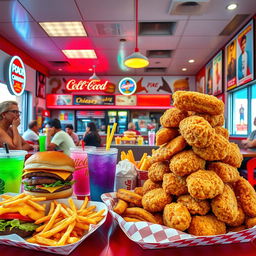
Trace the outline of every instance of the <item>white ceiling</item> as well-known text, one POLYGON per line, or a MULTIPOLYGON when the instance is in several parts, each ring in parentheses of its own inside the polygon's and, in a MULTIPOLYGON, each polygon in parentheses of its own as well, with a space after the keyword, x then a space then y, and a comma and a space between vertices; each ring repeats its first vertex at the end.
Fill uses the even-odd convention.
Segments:
MULTIPOLYGON (((211 0, 202 15, 189 16, 179 15, 169 15, 170 2, 178 0, 139 0, 139 21, 153 22, 158 21, 173 21, 178 22, 173 36, 139 36, 138 44, 142 54, 146 54, 147 50, 175 50, 170 58, 150 58, 150 67, 166 67, 166 73, 150 73, 143 70, 124 69, 117 60, 129 55, 135 50, 135 19, 134 0, 15 0, 0 0, 0 34, 18 47, 24 50, 32 57, 47 67, 51 74, 80 75, 91 75, 92 71, 87 70, 96 64, 96 74, 102 75, 193 75, 235 34, 228 36, 219 36, 219 34, 236 14, 249 14, 251 18, 256 12, 256 0, 211 0), (43 30, 38 23, 48 21, 82 21, 88 34, 87 38, 76 37, 70 38, 50 38, 43 30), (63 49, 95 49, 98 60, 68 60, 61 51, 63 49), (99 35, 96 28, 96 24, 114 24, 119 24, 121 33, 117 35, 99 35), (67 67, 53 66, 49 61, 67 61, 71 64, 67 67), (225 7, 231 2, 238 2, 238 9, 229 12, 225 7), (195 59, 195 63, 190 64, 186 61, 191 58, 195 59), (119 40, 124 37, 127 41, 122 44, 119 40), (188 67, 186 73, 180 70, 184 67, 188 67)), ((237 27, 238 30, 246 21, 237 27)))

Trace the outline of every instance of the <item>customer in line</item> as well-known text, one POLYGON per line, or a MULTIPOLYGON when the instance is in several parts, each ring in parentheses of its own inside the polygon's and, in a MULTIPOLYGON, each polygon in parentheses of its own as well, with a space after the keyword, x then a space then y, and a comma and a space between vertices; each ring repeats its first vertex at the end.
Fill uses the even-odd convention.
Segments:
POLYGON ((136 125, 132 122, 131 122, 129 123, 128 124, 128 131, 132 131, 136 133, 136 135, 140 135, 141 133, 136 129, 136 125))
POLYGON ((77 134, 76 133, 75 134, 73 130, 73 126, 72 124, 68 124, 67 126, 66 124, 65 130, 68 135, 69 133, 69 135, 73 140, 76 146, 77 145, 79 144, 79 139, 77 134))
MULTIPOLYGON (((252 131, 249 135, 249 137, 245 140, 242 141, 242 145, 246 148, 256 148, 256 130, 252 131)), ((256 116, 254 119, 254 126, 256 126, 256 116)))
POLYGON ((20 135, 18 129, 19 124, 20 126, 20 115, 21 113, 18 108, 18 103, 15 101, 4 101, 0 103, 0 147, 3 147, 3 143, 7 143, 8 147, 11 149, 17 150, 21 150, 21 149, 29 151, 29 150, 33 150, 33 146, 27 143, 20 135))
POLYGON ((86 131, 84 136, 83 140, 87 146, 93 146, 100 147, 101 145, 101 139, 98 133, 95 123, 91 122, 90 121, 87 125, 86 131))
POLYGON ((28 130, 25 131, 22 137, 23 137, 23 139, 29 143, 30 142, 36 144, 38 144, 39 136, 39 128, 36 120, 32 120, 29 124, 28 126, 28 130))
POLYGON ((51 151, 55 150, 59 150, 64 152, 65 154, 70 155, 70 149, 71 147, 75 147, 75 145, 72 139, 67 133, 62 130, 61 129, 61 124, 59 120, 57 119, 52 119, 54 120, 49 120, 47 124, 48 124, 49 128, 47 130, 47 150, 51 151))

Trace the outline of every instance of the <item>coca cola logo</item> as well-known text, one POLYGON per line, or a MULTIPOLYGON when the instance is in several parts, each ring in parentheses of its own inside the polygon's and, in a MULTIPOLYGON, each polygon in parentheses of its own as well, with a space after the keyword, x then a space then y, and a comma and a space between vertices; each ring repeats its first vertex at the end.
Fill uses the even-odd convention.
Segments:
POLYGON ((105 82, 94 80, 82 80, 70 79, 66 84, 66 89, 69 91, 106 91, 108 88, 108 83, 110 82, 106 81, 105 82))
POLYGON ((127 190, 131 190, 132 182, 131 180, 127 180, 126 179, 125 184, 127 187, 126 188, 127 190))
POLYGON ((9 63, 8 72, 8 83, 7 83, 10 93, 14 95, 19 96, 24 92, 26 83, 26 76, 25 67, 23 62, 20 57, 16 56, 12 57, 9 63))

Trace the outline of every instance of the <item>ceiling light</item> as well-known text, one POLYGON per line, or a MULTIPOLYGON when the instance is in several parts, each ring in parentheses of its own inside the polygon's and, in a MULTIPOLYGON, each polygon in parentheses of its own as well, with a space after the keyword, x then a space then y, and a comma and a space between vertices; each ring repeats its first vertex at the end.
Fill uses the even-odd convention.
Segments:
POLYGON ((187 71, 187 68, 182 68, 182 71, 187 71))
POLYGON ((62 50, 62 51, 66 56, 67 58, 74 59, 97 59, 97 58, 96 54, 94 50, 62 50))
POLYGON ((226 8, 226 9, 231 10, 235 10, 238 6, 238 4, 234 3, 229 4, 226 8))
POLYGON ((149 65, 149 63, 148 58, 143 55, 139 52, 138 43, 138 0, 135 0, 135 18, 136 32, 135 37, 136 41, 135 52, 125 58, 124 63, 124 65, 130 68, 143 68, 149 65))
POLYGON ((78 36, 87 36, 87 34, 81 22, 39 22, 39 23, 48 35, 52 37, 57 37, 78 36))
POLYGON ((90 79, 88 80, 95 80, 100 81, 100 78, 97 76, 95 71, 96 67, 94 64, 93 67, 94 72, 92 76, 88 78, 90 79))
POLYGON ((188 60, 189 63, 194 63, 196 61, 193 59, 188 60))

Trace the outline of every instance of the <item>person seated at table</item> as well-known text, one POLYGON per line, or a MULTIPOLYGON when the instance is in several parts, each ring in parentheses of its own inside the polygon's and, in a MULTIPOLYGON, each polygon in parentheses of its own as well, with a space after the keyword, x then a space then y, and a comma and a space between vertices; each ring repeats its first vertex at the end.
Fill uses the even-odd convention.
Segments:
POLYGON ((47 130, 47 150, 51 151, 55 150, 59 150, 68 155, 70 155, 70 148, 75 147, 75 145, 72 139, 67 133, 62 130, 61 129, 61 124, 59 120, 57 119, 52 119, 54 120, 49 120, 47 124, 49 126, 47 130))
MULTIPOLYGON (((249 135, 249 137, 245 140, 242 141, 242 146, 243 144, 244 148, 256 148, 256 130, 252 131, 249 135)), ((254 124, 256 127, 256 116, 254 119, 254 124)))
POLYGON ((67 126, 66 124, 65 130, 68 135, 69 133, 69 135, 73 140, 76 146, 77 145, 79 144, 79 139, 77 134, 73 132, 73 126, 72 124, 68 124, 67 126))
POLYGON ((28 126, 29 128, 24 132, 23 136, 22 136, 24 140, 31 144, 38 144, 39 136, 39 128, 36 120, 32 120, 29 124, 28 126))
POLYGON ((133 122, 129 122, 131 123, 128 123, 128 130, 126 131, 132 131, 136 133, 136 135, 141 135, 141 134, 137 129, 136 131, 136 126, 133 122))
POLYGON ((3 143, 6 143, 8 145, 9 149, 17 150, 21 150, 22 149, 28 151, 33 150, 33 146, 27 143, 20 135, 18 129, 19 124, 20 126, 20 115, 21 113, 18 108, 18 103, 15 101, 4 101, 0 103, 0 147, 3 147, 3 143))
POLYGON ((86 146, 93 146, 100 147, 101 145, 101 138, 99 134, 98 133, 95 123, 91 122, 90 121, 87 125, 86 132, 85 132, 83 140, 86 146))

